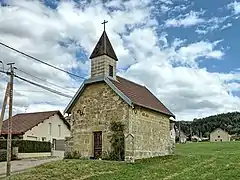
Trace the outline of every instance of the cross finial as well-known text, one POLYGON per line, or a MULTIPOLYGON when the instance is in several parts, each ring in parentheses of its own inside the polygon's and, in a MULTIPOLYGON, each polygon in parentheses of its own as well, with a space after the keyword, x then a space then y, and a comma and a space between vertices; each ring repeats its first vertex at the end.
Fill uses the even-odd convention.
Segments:
POLYGON ((105 30, 105 24, 109 22, 105 20, 100 24, 103 24, 104 26, 104 32, 105 30))

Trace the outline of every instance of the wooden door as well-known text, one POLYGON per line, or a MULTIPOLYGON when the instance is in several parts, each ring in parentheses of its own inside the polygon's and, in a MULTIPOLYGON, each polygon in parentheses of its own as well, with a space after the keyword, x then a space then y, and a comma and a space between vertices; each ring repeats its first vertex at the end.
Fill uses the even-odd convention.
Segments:
POLYGON ((100 158, 102 154, 102 132, 100 131, 98 132, 94 132, 94 158, 100 158))

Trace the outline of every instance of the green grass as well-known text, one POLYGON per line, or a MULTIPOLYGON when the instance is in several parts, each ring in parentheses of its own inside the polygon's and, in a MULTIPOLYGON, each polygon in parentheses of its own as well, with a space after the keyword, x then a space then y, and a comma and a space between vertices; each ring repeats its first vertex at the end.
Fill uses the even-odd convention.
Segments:
POLYGON ((62 179, 67 180, 76 180, 80 179, 91 180, 144 180, 148 179, 151 180, 236 180, 240 179, 240 142, 214 143, 202 142, 204 143, 193 143, 177 145, 175 155, 141 160, 138 161, 134 164, 127 164, 123 162, 94 161, 84 160, 66 160, 50 163, 36 167, 27 172, 17 175, 12 175, 11 180, 21 180, 25 179, 38 180, 45 180, 49 179, 56 180, 62 179))

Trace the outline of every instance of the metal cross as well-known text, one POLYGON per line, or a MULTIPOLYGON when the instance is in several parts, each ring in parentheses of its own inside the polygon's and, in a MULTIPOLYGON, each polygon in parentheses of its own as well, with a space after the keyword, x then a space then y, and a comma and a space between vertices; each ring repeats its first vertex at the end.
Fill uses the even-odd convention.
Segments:
POLYGON ((105 30, 105 24, 109 22, 104 20, 104 22, 100 23, 104 25, 104 32, 105 30))

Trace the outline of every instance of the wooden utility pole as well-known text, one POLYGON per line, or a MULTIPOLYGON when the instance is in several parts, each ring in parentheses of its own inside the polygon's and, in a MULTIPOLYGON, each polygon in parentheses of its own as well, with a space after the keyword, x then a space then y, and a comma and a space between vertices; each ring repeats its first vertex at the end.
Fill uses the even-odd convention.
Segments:
POLYGON ((190 124, 190 142, 192 139, 192 126, 190 124))
POLYGON ((181 129, 180 124, 180 120, 179 122, 179 143, 181 143, 181 132, 180 134, 181 129))
POLYGON ((13 97, 13 85, 14 71, 13 64, 15 63, 8 63, 7 65, 11 66, 10 67, 10 80, 9 97, 9 112, 8 127, 8 131, 7 148, 7 164, 6 175, 9 176, 10 176, 11 172, 11 150, 12 134, 12 113, 13 97))
POLYGON ((5 113, 5 109, 6 109, 7 102, 9 95, 10 83, 8 83, 6 89, 4 98, 1 112, 0 121, 0 136, 1 134, 3 121, 5 113))

